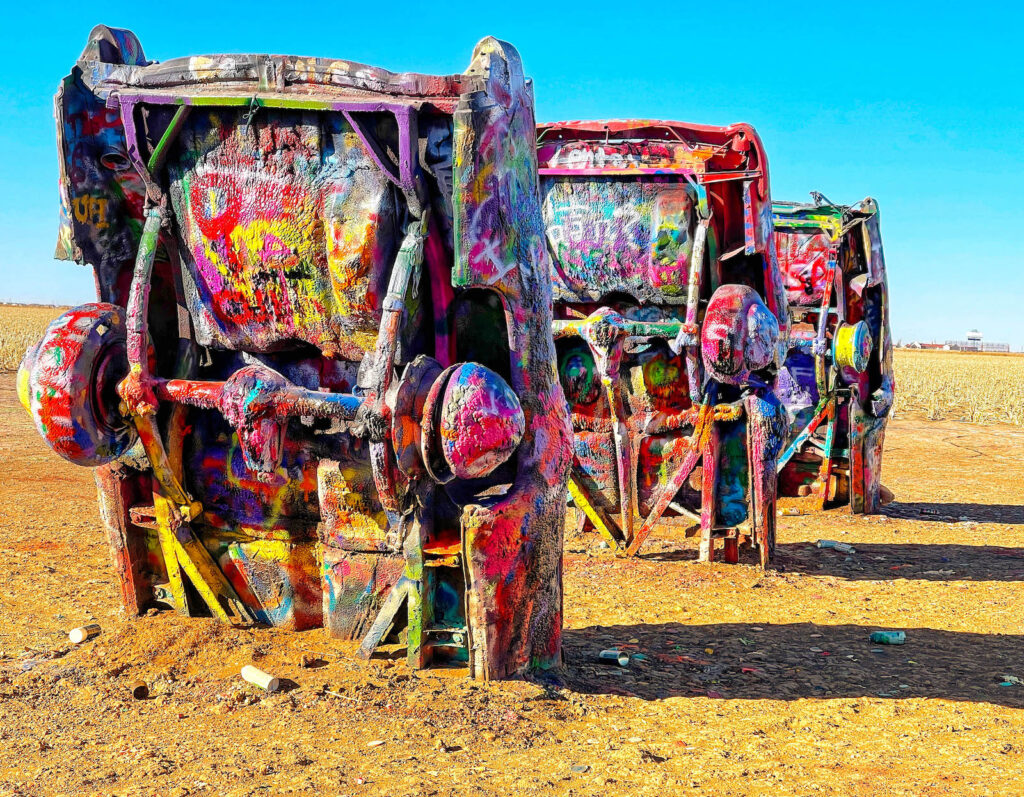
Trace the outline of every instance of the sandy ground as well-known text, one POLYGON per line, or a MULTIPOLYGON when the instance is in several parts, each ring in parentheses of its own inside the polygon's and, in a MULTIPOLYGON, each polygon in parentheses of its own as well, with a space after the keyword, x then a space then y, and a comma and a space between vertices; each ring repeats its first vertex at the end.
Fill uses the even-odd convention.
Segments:
POLYGON ((911 795, 1020 794, 1024 763, 1024 687, 1006 677, 1024 678, 1024 468, 1019 465, 1024 429, 900 419, 891 424, 884 477, 899 499, 881 516, 857 519, 841 513, 780 518, 779 570, 763 573, 751 565, 698 564, 693 540, 661 536, 635 561, 618 560, 590 537, 567 540, 565 667, 544 680, 483 684, 419 673, 388 661, 358 665, 351 646, 327 639, 320 630, 293 635, 265 629, 239 630, 166 612, 138 619, 123 616, 98 519, 91 473, 50 455, 15 402, 12 375, 1 375, 0 391, 0 794, 521 794, 911 795), (285 691, 267 697, 236 675, 249 662, 285 678, 285 691), (67 642, 67 629, 89 621, 101 623, 103 635, 77 649, 67 642), (635 655, 624 670, 594 664, 597 652, 617 646, 635 655), (905 646, 877 647, 867 638, 876 629, 905 629, 905 646), (857 548, 849 555, 813 547, 818 538, 838 539, 857 548), (127 689, 138 678, 150 684, 152 697, 135 701, 127 689))

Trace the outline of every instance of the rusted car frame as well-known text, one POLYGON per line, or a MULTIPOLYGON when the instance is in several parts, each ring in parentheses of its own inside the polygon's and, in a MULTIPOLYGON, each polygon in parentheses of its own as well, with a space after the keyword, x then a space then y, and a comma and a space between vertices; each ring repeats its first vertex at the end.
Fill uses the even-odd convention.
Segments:
POLYGON ((852 206, 836 205, 817 192, 812 203, 776 202, 773 207, 776 242, 791 315, 790 348, 777 383, 777 393, 786 405, 792 427, 786 448, 778 462, 780 495, 809 497, 819 509, 847 504, 854 513, 877 513, 881 502, 881 467, 885 429, 895 390, 889 317, 889 299, 877 201, 869 197, 852 206))
POLYGON ((325 626, 331 634, 360 639, 363 656, 388 639, 401 639, 413 666, 461 665, 476 677, 495 678, 560 661, 562 532, 569 447, 566 407, 553 367, 550 278, 537 186, 532 89, 514 47, 489 37, 478 44, 466 73, 442 76, 402 74, 340 60, 260 55, 215 55, 149 63, 133 33, 99 26, 56 97, 63 213, 58 256, 93 266, 99 300, 58 318, 22 364, 18 391, 47 443, 68 460, 96 467, 100 501, 125 604, 136 613, 155 602, 237 623, 261 622, 292 629, 325 626))
POLYGON ((559 374, 570 405, 575 450, 569 489, 575 504, 615 548, 628 555, 636 554, 657 523, 674 516, 700 524, 702 560, 713 559, 715 540, 723 540, 725 561, 737 562, 740 542, 755 545, 762 565, 771 560, 774 547, 776 458, 781 446, 785 418, 771 387, 789 319, 774 249, 767 159, 759 137, 749 125, 718 127, 648 120, 547 123, 537 129, 542 199, 553 272, 559 374))

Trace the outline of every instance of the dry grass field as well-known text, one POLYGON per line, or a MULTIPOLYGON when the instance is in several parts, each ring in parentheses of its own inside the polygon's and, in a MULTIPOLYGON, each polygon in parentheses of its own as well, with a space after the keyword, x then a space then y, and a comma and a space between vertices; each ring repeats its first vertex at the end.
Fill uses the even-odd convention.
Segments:
POLYGON ((0 304, 0 372, 16 370, 28 346, 38 341, 48 324, 67 308, 53 306, 0 304))
POLYGON ((896 350, 895 355, 896 389, 895 416, 918 417, 933 420, 950 420, 977 423, 1003 423, 1024 426, 1024 354, 987 354, 941 351, 896 350))

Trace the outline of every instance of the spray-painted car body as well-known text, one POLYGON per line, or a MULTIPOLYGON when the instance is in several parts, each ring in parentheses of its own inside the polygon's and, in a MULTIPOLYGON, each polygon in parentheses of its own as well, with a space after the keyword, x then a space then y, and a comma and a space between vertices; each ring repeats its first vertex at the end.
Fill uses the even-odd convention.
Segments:
POLYGON ((809 496, 822 508, 848 503, 854 513, 876 513, 880 504, 882 451, 886 424, 894 393, 888 290, 877 203, 870 197, 853 206, 836 206, 817 193, 813 204, 778 202, 773 205, 776 243, 791 315, 790 349, 776 385, 778 394, 785 404, 792 424, 787 447, 778 463, 780 495, 809 496))
POLYGON ((775 458, 781 444, 782 416, 771 386, 789 316, 774 251, 767 158, 751 126, 711 127, 674 122, 632 121, 546 123, 537 130, 542 200, 553 271, 556 339, 560 376, 569 404, 574 433, 574 457, 570 488, 575 503, 615 547, 634 554, 657 522, 672 515, 700 519, 702 559, 712 558, 715 538, 724 538, 726 561, 736 561, 739 541, 754 542, 766 563, 774 546, 775 458))
POLYGON ((476 677, 496 677, 560 661, 561 543, 569 449, 567 413, 553 364, 550 280, 537 188, 532 88, 511 45, 483 39, 464 75, 399 74, 342 60, 256 55, 217 55, 148 63, 134 34, 100 26, 56 97, 63 218, 57 256, 94 267, 99 302, 77 308, 56 321, 22 365, 19 393, 47 442, 67 459, 97 467, 100 501, 126 606, 139 613, 155 601, 237 622, 256 621, 293 629, 324 626, 334 635, 362 639, 364 655, 406 623, 409 660, 417 666, 465 661, 476 677))

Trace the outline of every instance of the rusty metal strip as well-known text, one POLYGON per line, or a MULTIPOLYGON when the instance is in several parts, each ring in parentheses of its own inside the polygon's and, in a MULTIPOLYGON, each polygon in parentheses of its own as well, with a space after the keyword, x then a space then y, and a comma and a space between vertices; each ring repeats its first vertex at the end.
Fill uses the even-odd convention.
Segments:
POLYGON ((690 442, 690 448, 680 466, 659 493, 652 509, 625 552, 627 556, 635 555, 651 532, 654 526, 661 518, 678 491, 695 467, 707 445, 708 437, 714 424, 713 409, 709 403, 711 392, 709 391, 701 408, 690 442))
MULTIPOLYGON (((425 209, 421 218, 413 218, 409 222, 390 277, 374 354, 375 386, 367 399, 374 413, 382 417, 385 411, 385 398, 394 376, 394 364, 402 320, 405 310, 405 300, 413 274, 418 272, 422 263, 429 221, 429 210, 425 209)), ((390 441, 371 441, 370 449, 374 480, 383 507, 386 511, 395 512, 399 510, 399 482, 390 441)))
POLYGON ((877 512, 877 507, 869 507, 865 474, 865 430, 867 415, 861 407, 859 393, 856 387, 852 387, 849 405, 848 422, 850 481, 849 490, 851 511, 856 514, 864 513, 869 510, 877 512))
POLYGON ((719 439, 718 428, 712 423, 708 423, 709 429, 703 440, 702 453, 702 489, 701 512, 701 537, 699 551, 699 561, 711 563, 714 559, 714 528, 716 516, 716 502, 719 452, 719 439))
MULTIPOLYGON (((686 346, 685 362, 690 398, 695 405, 702 401, 702 383, 697 341, 697 317, 704 267, 704 254, 710 220, 710 210, 705 210, 707 202, 703 201, 699 204, 701 215, 694 240, 689 273, 685 322, 679 335, 686 333, 694 338, 694 344, 686 346)), ((677 354, 681 347, 682 340, 678 339, 672 345, 677 354)))
POLYGON ((620 527, 604 508, 594 501, 589 489, 580 476, 576 465, 570 470, 570 479, 568 485, 569 492, 575 504, 587 517, 601 535, 607 539, 613 549, 618 550, 624 546, 627 540, 620 527))
MULTIPOLYGON (((615 420, 613 427, 613 438, 616 450, 617 479, 618 484, 621 524, 621 528, 626 540, 631 540, 633 536, 635 503, 636 503, 635 487, 631 478, 633 471, 633 447, 625 409, 622 400, 622 381, 618 374, 619 356, 608 357, 608 374, 602 375, 602 381, 610 408, 615 420)), ((621 352, 617 346, 615 356, 621 352)))
POLYGON ((813 417, 787 448, 778 461, 776 468, 779 473, 789 461, 802 447, 808 440, 828 414, 828 397, 820 400, 813 417))
POLYGON ((237 595, 208 551, 194 535, 187 523, 179 526, 174 504, 157 493, 154 498, 159 539, 168 575, 172 596, 178 610, 184 614, 191 615, 182 577, 182 571, 187 576, 214 616, 223 621, 234 624, 253 623, 254 617, 237 595))
POLYGON ((776 532, 777 469, 774 462, 781 440, 773 426, 773 419, 764 412, 765 405, 762 397, 756 393, 746 396, 747 424, 746 433, 749 468, 749 512, 753 538, 757 545, 761 568, 767 567, 774 557, 776 532))
POLYGON ((154 503, 158 538, 169 581, 170 592, 176 609, 180 614, 191 615, 174 543, 174 533, 172 527, 172 521, 174 517, 174 508, 167 499, 158 494, 154 494, 154 503))
MULTIPOLYGON (((361 642, 357 654, 360 658, 369 659, 376 647, 384 640, 394 624, 398 611, 408 601, 411 615, 414 601, 419 601, 419 583, 403 575, 390 591, 374 621, 361 642)), ((410 622, 409 626, 410 630, 421 625, 410 622)))
POLYGON ((815 376, 819 394, 822 397, 828 393, 827 386, 826 341, 826 334, 832 293, 836 281, 838 267, 836 246, 831 246, 829 257, 829 269, 826 280, 819 316, 814 346, 815 368, 815 376))
POLYGON ((828 417, 825 443, 819 475, 819 487, 818 492, 821 502, 821 508, 823 509, 828 500, 830 483, 832 476, 833 449, 837 422, 837 401, 834 396, 828 403, 828 417))

